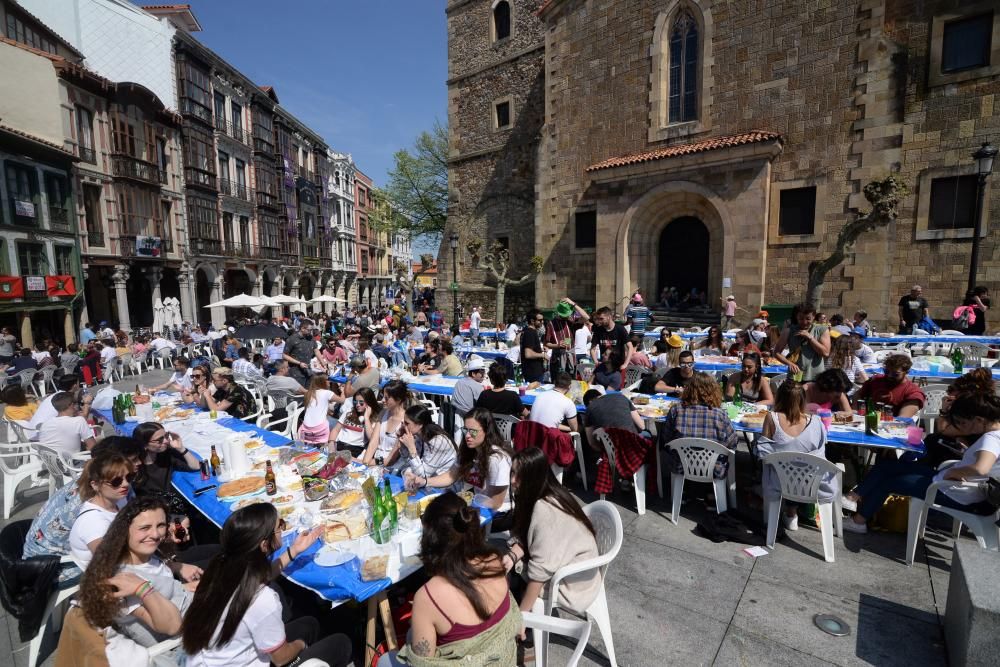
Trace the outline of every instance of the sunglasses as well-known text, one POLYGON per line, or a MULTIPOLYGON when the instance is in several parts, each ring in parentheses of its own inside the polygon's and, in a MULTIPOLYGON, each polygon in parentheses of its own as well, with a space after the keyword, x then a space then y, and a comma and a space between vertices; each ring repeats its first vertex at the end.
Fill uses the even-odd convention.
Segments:
POLYGON ((191 377, 196 379, 200 379, 205 377, 205 375, 200 373, 196 374, 192 373, 191 377))
POLYGON ((477 437, 482 431, 478 429, 462 427, 461 429, 462 433, 466 435, 470 435, 473 437, 477 437))
POLYGON ((695 362, 691 361, 693 362, 680 362, 678 366, 686 368, 691 368, 695 366, 695 362))
POLYGON ((149 442, 152 443, 161 443, 169 441, 169 435, 165 434, 159 438, 151 438, 149 442))
POLYGON ((130 485, 135 477, 134 473, 123 476, 117 476, 109 480, 104 480, 103 483, 113 488, 121 488, 130 485))

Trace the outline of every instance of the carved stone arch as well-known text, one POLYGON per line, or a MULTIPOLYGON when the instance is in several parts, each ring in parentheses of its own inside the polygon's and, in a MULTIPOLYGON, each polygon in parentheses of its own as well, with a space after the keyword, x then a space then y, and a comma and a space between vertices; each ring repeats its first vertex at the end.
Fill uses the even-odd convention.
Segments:
POLYGON ((649 99, 649 117, 648 140, 652 142, 704 133, 711 129, 711 113, 714 79, 712 75, 713 57, 712 53, 714 24, 708 0, 671 0, 664 9, 657 14, 650 51, 651 65, 649 99), (698 120, 676 123, 669 123, 670 33, 675 21, 682 12, 687 12, 698 25, 700 52, 699 60, 700 72, 698 84, 698 120))

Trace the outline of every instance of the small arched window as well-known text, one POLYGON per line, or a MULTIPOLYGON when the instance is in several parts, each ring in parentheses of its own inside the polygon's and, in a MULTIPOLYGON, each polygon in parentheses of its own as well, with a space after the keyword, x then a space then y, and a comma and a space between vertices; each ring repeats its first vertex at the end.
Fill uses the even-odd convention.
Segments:
POLYGON ((511 32, 511 15, 510 4, 506 0, 502 0, 495 4, 492 11, 493 25, 493 33, 494 41, 498 41, 509 37, 511 32))
POLYGON ((698 25, 689 13, 685 11, 678 15, 670 31, 669 46, 669 123, 675 123, 697 120, 698 99, 699 45, 698 25))

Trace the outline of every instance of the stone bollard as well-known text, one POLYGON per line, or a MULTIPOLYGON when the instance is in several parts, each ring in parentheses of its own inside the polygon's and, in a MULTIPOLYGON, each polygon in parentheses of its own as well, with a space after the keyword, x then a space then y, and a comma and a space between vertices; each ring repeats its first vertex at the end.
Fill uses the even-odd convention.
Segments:
POLYGON ((986 665, 996 665, 1000 651, 1000 552, 984 550, 974 541, 957 541, 953 558, 945 616, 945 634, 950 666, 955 667, 986 665))

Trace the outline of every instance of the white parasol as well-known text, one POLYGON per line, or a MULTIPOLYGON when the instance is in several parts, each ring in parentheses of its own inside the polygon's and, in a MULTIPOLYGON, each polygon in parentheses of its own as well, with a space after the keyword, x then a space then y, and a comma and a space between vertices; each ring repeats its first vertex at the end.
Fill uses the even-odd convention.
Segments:
POLYGON ((347 300, 327 295, 323 295, 310 300, 308 303, 346 303, 347 300))
POLYGON ((258 297, 245 294, 239 294, 220 301, 208 304, 208 308, 222 307, 237 308, 250 308, 258 306, 266 306, 272 304, 262 300, 262 297, 258 297))
POLYGON ((164 325, 163 317, 164 315, 164 304, 158 296, 153 305, 153 320, 151 328, 154 333, 162 333, 164 325))

